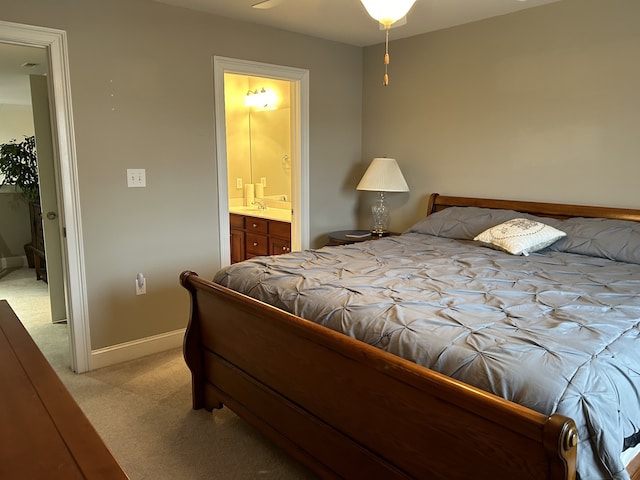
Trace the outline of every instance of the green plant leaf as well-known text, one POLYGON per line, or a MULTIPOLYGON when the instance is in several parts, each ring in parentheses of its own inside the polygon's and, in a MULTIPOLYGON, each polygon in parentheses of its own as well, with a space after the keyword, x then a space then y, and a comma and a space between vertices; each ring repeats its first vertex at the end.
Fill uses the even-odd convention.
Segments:
POLYGON ((25 136, 25 140, 19 143, 14 139, 8 143, 0 145, 0 173, 5 177, 0 185, 12 185, 17 186, 21 190, 24 197, 30 202, 39 203, 39 190, 35 136, 25 136))

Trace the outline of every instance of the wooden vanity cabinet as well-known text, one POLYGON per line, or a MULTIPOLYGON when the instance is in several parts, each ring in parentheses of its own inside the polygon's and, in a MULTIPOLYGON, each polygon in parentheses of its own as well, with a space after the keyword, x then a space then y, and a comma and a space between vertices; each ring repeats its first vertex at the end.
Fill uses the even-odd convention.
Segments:
POLYGON ((230 214, 230 224, 231 260, 230 258, 231 263, 235 263, 245 259, 245 240, 244 221, 245 217, 241 215, 230 214))
POLYGON ((275 221, 269 221, 269 255, 275 255, 289 253, 291 250, 291 225, 290 223, 275 221))
POLYGON ((291 244, 290 223, 256 217, 234 214, 230 214, 231 263, 235 263, 255 256, 266 255, 275 255, 290 252, 291 244))

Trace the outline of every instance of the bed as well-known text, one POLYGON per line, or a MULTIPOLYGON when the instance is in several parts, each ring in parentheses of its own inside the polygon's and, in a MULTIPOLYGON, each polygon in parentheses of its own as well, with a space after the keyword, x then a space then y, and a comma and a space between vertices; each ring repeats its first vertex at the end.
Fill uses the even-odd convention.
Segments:
POLYGON ((191 294, 191 311, 183 351, 192 375, 193 407, 211 410, 226 405, 322 478, 484 478, 505 479, 640 478, 640 463, 633 455, 622 461, 620 453, 638 443, 640 420, 640 350, 637 343, 640 308, 640 210, 432 195, 429 200, 427 217, 399 236, 272 257, 258 257, 220 270, 212 282, 188 271, 181 273, 181 283, 191 294), (474 240, 483 232, 511 222, 536 224, 561 233, 538 250, 516 256, 474 240))

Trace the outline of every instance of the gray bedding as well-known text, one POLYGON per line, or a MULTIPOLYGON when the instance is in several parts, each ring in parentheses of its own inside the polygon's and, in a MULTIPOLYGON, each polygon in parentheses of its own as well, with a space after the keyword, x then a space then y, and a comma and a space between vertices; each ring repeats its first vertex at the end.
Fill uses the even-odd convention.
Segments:
MULTIPOLYGON (((640 350, 639 346, 640 300, 640 264, 615 261, 603 255, 593 256, 550 248, 523 258, 487 248, 466 239, 476 234, 477 227, 463 234, 446 235, 443 231, 426 233, 434 224, 414 228, 402 235, 346 246, 304 251, 275 257, 259 257, 224 268, 216 274, 214 281, 280 308, 545 414, 559 413, 574 419, 579 429, 578 470, 581 479, 628 479, 620 454, 640 430, 640 350)), ((626 253, 638 247, 625 244, 626 253)), ((570 245, 573 238, 569 235, 564 244, 570 245)))

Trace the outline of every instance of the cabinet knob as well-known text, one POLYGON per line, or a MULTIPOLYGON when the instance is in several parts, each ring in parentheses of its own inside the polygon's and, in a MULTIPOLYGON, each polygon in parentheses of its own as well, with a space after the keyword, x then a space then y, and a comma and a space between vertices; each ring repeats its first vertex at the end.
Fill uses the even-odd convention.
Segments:
POLYGON ((253 242, 253 245, 254 247, 259 245, 258 244, 257 242, 253 242))
POLYGON ((257 224, 255 223, 253 223, 252 226, 253 228, 257 228, 257 224))
POLYGON ((286 252, 287 251, 287 247, 285 246, 283 246, 282 249, 282 251, 286 252))

